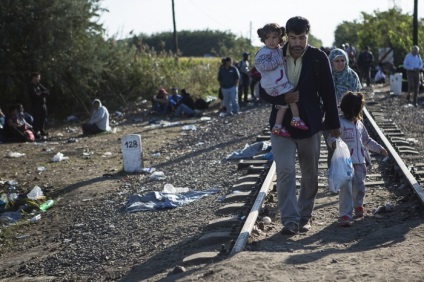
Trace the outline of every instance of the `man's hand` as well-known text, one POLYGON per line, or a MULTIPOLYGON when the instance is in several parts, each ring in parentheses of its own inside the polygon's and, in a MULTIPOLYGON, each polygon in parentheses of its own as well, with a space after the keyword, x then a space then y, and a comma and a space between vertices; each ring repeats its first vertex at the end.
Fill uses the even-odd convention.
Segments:
POLYGON ((333 137, 338 138, 341 134, 339 127, 338 129, 334 129, 330 130, 331 137, 332 135, 333 137))
POLYGON ((287 93, 283 96, 285 97, 285 101, 287 104, 294 103, 298 102, 299 98, 299 91, 295 91, 287 93))
POLYGON ((380 153, 381 154, 384 156, 388 156, 388 154, 387 150, 383 148, 380 153))

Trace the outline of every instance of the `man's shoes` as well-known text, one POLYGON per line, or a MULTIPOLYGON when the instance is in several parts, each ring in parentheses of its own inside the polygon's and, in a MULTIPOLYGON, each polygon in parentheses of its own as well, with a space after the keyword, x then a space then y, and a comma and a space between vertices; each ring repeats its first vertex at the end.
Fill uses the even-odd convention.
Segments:
POLYGON ((351 218, 348 216, 341 216, 343 217, 339 217, 338 221, 340 226, 343 227, 349 227, 351 224, 351 218))
POLYGON ((299 233, 299 227, 297 223, 293 222, 290 222, 286 224, 281 231, 281 234, 286 235, 295 235, 299 233))
POLYGON ((364 216, 364 208, 362 206, 358 206, 360 207, 357 207, 354 209, 355 213, 355 218, 360 218, 364 216))
POLYGON ((310 231, 311 229, 311 220, 309 219, 301 219, 299 225, 299 232, 305 233, 306 232, 310 231))

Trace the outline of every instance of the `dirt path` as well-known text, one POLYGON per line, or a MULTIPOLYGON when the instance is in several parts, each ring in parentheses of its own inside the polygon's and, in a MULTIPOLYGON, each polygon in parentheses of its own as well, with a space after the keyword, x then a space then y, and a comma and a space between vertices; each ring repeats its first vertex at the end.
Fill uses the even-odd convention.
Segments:
MULTIPOLYGON (((422 257, 423 211, 404 184, 391 179, 386 181, 395 185, 389 190, 382 187, 369 190, 366 197, 367 213, 364 219, 347 228, 341 228, 336 224, 337 210, 337 197, 321 189, 317 199, 312 230, 308 233, 289 237, 279 234, 281 227, 277 212, 273 223, 258 231, 251 239, 246 251, 220 261, 199 266, 185 266, 187 272, 167 276, 187 256, 210 246, 199 246, 197 239, 204 234, 205 225, 217 216, 211 212, 222 204, 219 200, 245 171, 238 171, 236 163, 221 161, 227 154, 255 141, 255 137, 267 125, 269 105, 257 105, 250 108, 244 108, 241 115, 229 118, 220 118, 217 112, 210 112, 211 121, 192 119, 178 121, 195 123, 197 131, 183 131, 181 127, 153 128, 154 121, 139 110, 129 111, 121 118, 113 118, 119 133, 80 138, 71 143, 69 138, 79 135, 77 124, 56 127, 51 133, 56 139, 44 144, 1 144, 3 156, 10 152, 26 153, 26 157, 14 159, 4 158, 0 165, 0 181, 17 180, 20 193, 27 193, 36 185, 40 186, 47 196, 56 199, 56 204, 35 224, 24 223, 9 229, 0 229, 0 281, 214 281, 354 281, 359 280, 382 281, 420 281, 424 279, 422 257), (220 193, 177 209, 129 214, 122 211, 130 195, 162 190, 166 182, 196 190, 219 189, 220 193), (122 158, 120 148, 120 138, 129 133, 142 135, 145 167, 154 167, 165 172, 167 181, 150 181, 149 175, 122 173, 122 158), (388 202, 393 204, 395 211, 375 216, 371 211, 388 202), (53 164, 51 158, 59 151, 70 159, 53 164), (39 166, 45 167, 45 171, 38 171, 39 166)), ((375 93, 375 99, 380 101, 391 118, 401 121, 404 132, 421 141, 415 145, 422 149, 423 134, 421 128, 422 108, 403 110, 404 102, 400 99, 390 99, 386 90, 375 93)), ((269 203, 270 210, 275 208, 276 203, 269 203)), ((376 169, 386 169, 376 165, 376 169)))

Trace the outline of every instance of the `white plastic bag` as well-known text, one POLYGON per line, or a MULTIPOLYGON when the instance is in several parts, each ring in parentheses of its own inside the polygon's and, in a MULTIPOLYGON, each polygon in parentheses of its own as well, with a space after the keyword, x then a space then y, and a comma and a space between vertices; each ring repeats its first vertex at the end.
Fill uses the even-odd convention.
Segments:
POLYGON ((64 160, 68 160, 69 158, 64 156, 63 153, 59 152, 52 158, 53 163, 54 162, 59 162, 64 160))
POLYGON ((42 189, 38 186, 34 186, 32 190, 27 194, 27 198, 31 199, 32 200, 37 200, 43 198, 43 193, 42 189))
POLYGON ((338 193, 341 188, 349 183, 352 179, 354 171, 352 161, 350 155, 349 149, 347 145, 341 138, 336 138, 336 148, 332 157, 330 166, 328 170, 328 184, 330 191, 334 193, 338 193))

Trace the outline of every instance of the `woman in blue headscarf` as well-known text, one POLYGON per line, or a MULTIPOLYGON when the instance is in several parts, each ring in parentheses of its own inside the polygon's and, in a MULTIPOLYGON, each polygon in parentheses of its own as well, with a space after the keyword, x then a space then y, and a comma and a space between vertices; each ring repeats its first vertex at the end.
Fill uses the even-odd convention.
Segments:
POLYGON ((358 92, 362 87, 358 76, 356 72, 349 67, 349 62, 347 54, 343 49, 335 48, 330 52, 329 57, 332 67, 332 72, 334 84, 335 84, 337 100, 338 104, 340 104, 341 99, 344 94, 349 91, 358 92))
MULTIPOLYGON (((340 105, 341 100, 344 94, 350 91, 354 92, 358 92, 362 87, 358 76, 356 72, 349 67, 349 62, 347 53, 343 50, 338 48, 334 48, 329 54, 329 59, 331 63, 332 69, 332 74, 335 87, 336 91, 337 104, 340 105)), ((332 148, 327 145, 328 152, 327 157, 327 163, 328 167, 330 166, 332 157, 334 152, 332 148)), ((327 140, 328 134, 329 136, 329 131, 325 130, 323 132, 324 140, 327 140)))

